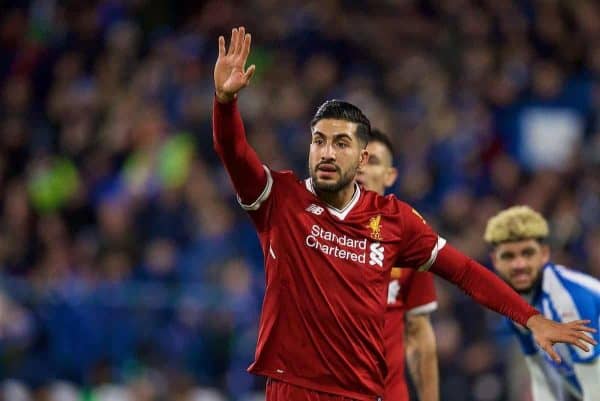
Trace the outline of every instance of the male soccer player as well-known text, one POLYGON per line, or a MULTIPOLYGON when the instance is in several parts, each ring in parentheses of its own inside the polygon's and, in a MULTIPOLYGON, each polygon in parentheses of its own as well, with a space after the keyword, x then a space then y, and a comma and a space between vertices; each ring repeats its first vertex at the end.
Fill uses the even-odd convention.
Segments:
POLYGON ((308 160, 310 178, 301 181, 291 172, 274 171, 263 165, 255 152, 248 144, 236 100, 239 91, 247 85, 254 71, 254 66, 245 67, 250 48, 250 37, 243 28, 233 29, 230 47, 226 50, 224 37, 219 37, 219 55, 214 68, 215 96, 213 107, 213 136, 214 146, 230 177, 242 206, 249 214, 257 230, 265 259, 266 287, 255 359, 248 371, 268 377, 266 396, 267 401, 350 400, 371 401, 382 398, 386 368, 383 338, 384 317, 391 266, 405 266, 429 270, 457 284, 479 302, 507 316, 532 330, 536 339, 545 350, 558 359, 552 347, 554 342, 570 342, 587 349, 584 342, 595 343, 583 332, 591 330, 580 321, 562 325, 544 318, 495 275, 454 249, 430 229, 413 209, 393 196, 383 197, 371 191, 363 191, 355 182, 356 170, 367 161, 366 146, 370 132, 370 121, 353 105, 338 101, 328 101, 318 109, 311 124, 311 140, 308 160))
MULTIPOLYGON (((600 281, 589 276, 550 262, 550 250, 545 241, 549 233, 548 223, 539 213, 526 206, 515 206, 500 212, 488 221, 484 238, 493 247, 491 255, 493 264, 499 275, 531 304, 542 311, 544 315, 557 321, 571 321, 577 319, 586 319, 591 321, 591 326, 598 329, 600 317, 600 281)), ((600 346, 596 346, 587 352, 572 346, 562 345, 555 348, 561 357, 562 363, 554 362, 538 349, 530 332, 517 324, 511 324, 524 352, 531 378, 534 401, 558 401, 563 399, 563 388, 577 398, 586 401, 600 401, 600 346)), ((598 341, 598 331, 594 336, 598 341)))
MULTIPOLYGON (((409 401, 409 396, 404 372, 405 356, 420 401, 439 401, 438 367, 437 363, 436 342, 429 315, 437 306, 434 282, 431 273, 393 267, 388 292, 388 304, 386 313, 384 333, 385 345, 385 355, 388 371, 385 383, 384 400, 409 401), (406 339, 404 336, 406 319, 406 339)), ((397 170, 393 165, 393 146, 389 138, 379 130, 373 129, 367 146, 368 156, 367 163, 359 170, 356 181, 366 189, 383 195, 386 189, 394 184, 398 175, 397 170)))

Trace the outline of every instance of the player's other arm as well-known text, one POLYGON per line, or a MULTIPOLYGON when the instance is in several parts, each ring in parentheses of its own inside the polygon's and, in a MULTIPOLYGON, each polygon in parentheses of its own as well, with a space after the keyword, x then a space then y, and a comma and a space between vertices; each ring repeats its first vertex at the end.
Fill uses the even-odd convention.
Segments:
POLYGON ((407 314, 406 319, 406 356, 410 374, 416 388, 418 396, 420 401, 439 401, 439 382, 438 365, 436 349, 436 341, 429 314, 407 314))
POLYGON ((270 182, 269 174, 264 168, 257 154, 248 144, 242 119, 238 109, 236 100, 238 92, 248 85, 255 69, 254 64, 245 70, 246 63, 250 50, 251 38, 250 34, 246 34, 244 27, 232 29, 231 40, 228 50, 225 46, 225 39, 221 36, 218 41, 219 52, 214 71, 215 91, 215 99, 213 105, 213 140, 215 150, 221 159, 230 177, 242 204, 251 209, 254 204, 258 205, 261 197, 268 189, 270 182))
POLYGON ((420 401, 439 401, 439 383, 438 364, 436 350, 436 341, 430 318, 430 313, 437 309, 436 293, 433 277, 430 273, 415 272, 410 276, 410 280, 404 287, 404 291, 401 292, 406 310, 405 318, 406 322, 405 347, 408 370, 415 385, 420 401))

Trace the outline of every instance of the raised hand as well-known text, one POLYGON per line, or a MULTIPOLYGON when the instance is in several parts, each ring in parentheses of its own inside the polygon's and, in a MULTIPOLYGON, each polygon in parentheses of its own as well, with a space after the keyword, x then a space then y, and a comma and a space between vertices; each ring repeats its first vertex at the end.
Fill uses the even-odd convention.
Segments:
POLYGON ((531 330, 535 340, 542 349, 549 354, 552 359, 557 362, 562 361, 552 346, 557 343, 565 343, 573 345, 585 351, 588 351, 589 344, 593 346, 597 345, 596 341, 585 332, 592 333, 596 330, 585 325, 590 323, 589 320, 579 320, 567 323, 560 323, 547 319, 540 315, 533 315, 527 323, 527 327, 531 330))
POLYGON ((230 42, 228 51, 226 50, 224 37, 220 35, 218 42, 219 52, 214 71, 215 91, 218 101, 224 103, 230 102, 240 90, 247 86, 255 70, 255 64, 245 69, 245 67, 250 50, 251 40, 251 35, 245 32, 245 27, 239 27, 232 30, 230 42))

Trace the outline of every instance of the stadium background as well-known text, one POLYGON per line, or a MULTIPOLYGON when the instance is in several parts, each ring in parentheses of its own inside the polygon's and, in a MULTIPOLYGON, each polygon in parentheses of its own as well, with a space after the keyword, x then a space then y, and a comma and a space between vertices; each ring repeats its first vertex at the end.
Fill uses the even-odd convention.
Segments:
MULTIPOLYGON (((486 219, 501 207, 526 202, 546 214, 551 224, 555 260, 600 276, 600 130, 598 124, 598 80, 600 73, 600 8, 597 2, 545 0, 502 1, 486 0, 307 1, 301 0, 209 1, 127 0, 82 1, 1 1, 0 36, 0 390, 5 400, 184 401, 259 400, 263 382, 244 372, 253 354, 263 282, 262 259, 254 231, 234 201, 231 186, 212 149, 210 119, 217 36, 243 23, 253 35, 251 62, 257 64, 257 76, 239 99, 250 139, 268 165, 305 174, 308 143, 308 122, 317 105, 327 98, 344 98, 362 107, 374 125, 393 135, 401 176, 394 193, 412 204, 459 249, 487 263, 487 250, 481 238, 486 219)), ((500 318, 480 308, 456 290, 438 280, 440 307, 433 317, 438 343, 443 401, 528 401, 527 375, 500 318)))

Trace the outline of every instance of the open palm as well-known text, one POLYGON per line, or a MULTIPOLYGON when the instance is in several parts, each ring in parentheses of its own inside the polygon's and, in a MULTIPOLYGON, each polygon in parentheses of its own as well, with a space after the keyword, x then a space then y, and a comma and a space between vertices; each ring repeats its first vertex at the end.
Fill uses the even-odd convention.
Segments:
POLYGON ((561 359, 557 352, 553 349, 553 345, 557 343, 563 343, 570 344, 577 347, 586 352, 589 352, 589 346, 595 346, 598 344, 591 335, 585 333, 594 333, 596 330, 587 326, 590 322, 589 320, 578 320, 566 323, 559 323, 545 318, 539 314, 531 317, 527 322, 527 326, 532 332, 534 339, 543 350, 547 352, 552 359, 559 363, 561 359))
POLYGON ((246 33, 244 27, 239 27, 232 30, 230 43, 228 51, 226 50, 224 37, 220 36, 218 42, 219 48, 219 52, 214 71, 215 91, 218 101, 225 102, 231 101, 240 90, 247 86, 255 70, 254 64, 247 69, 245 67, 250 50, 251 39, 251 35, 246 33))

